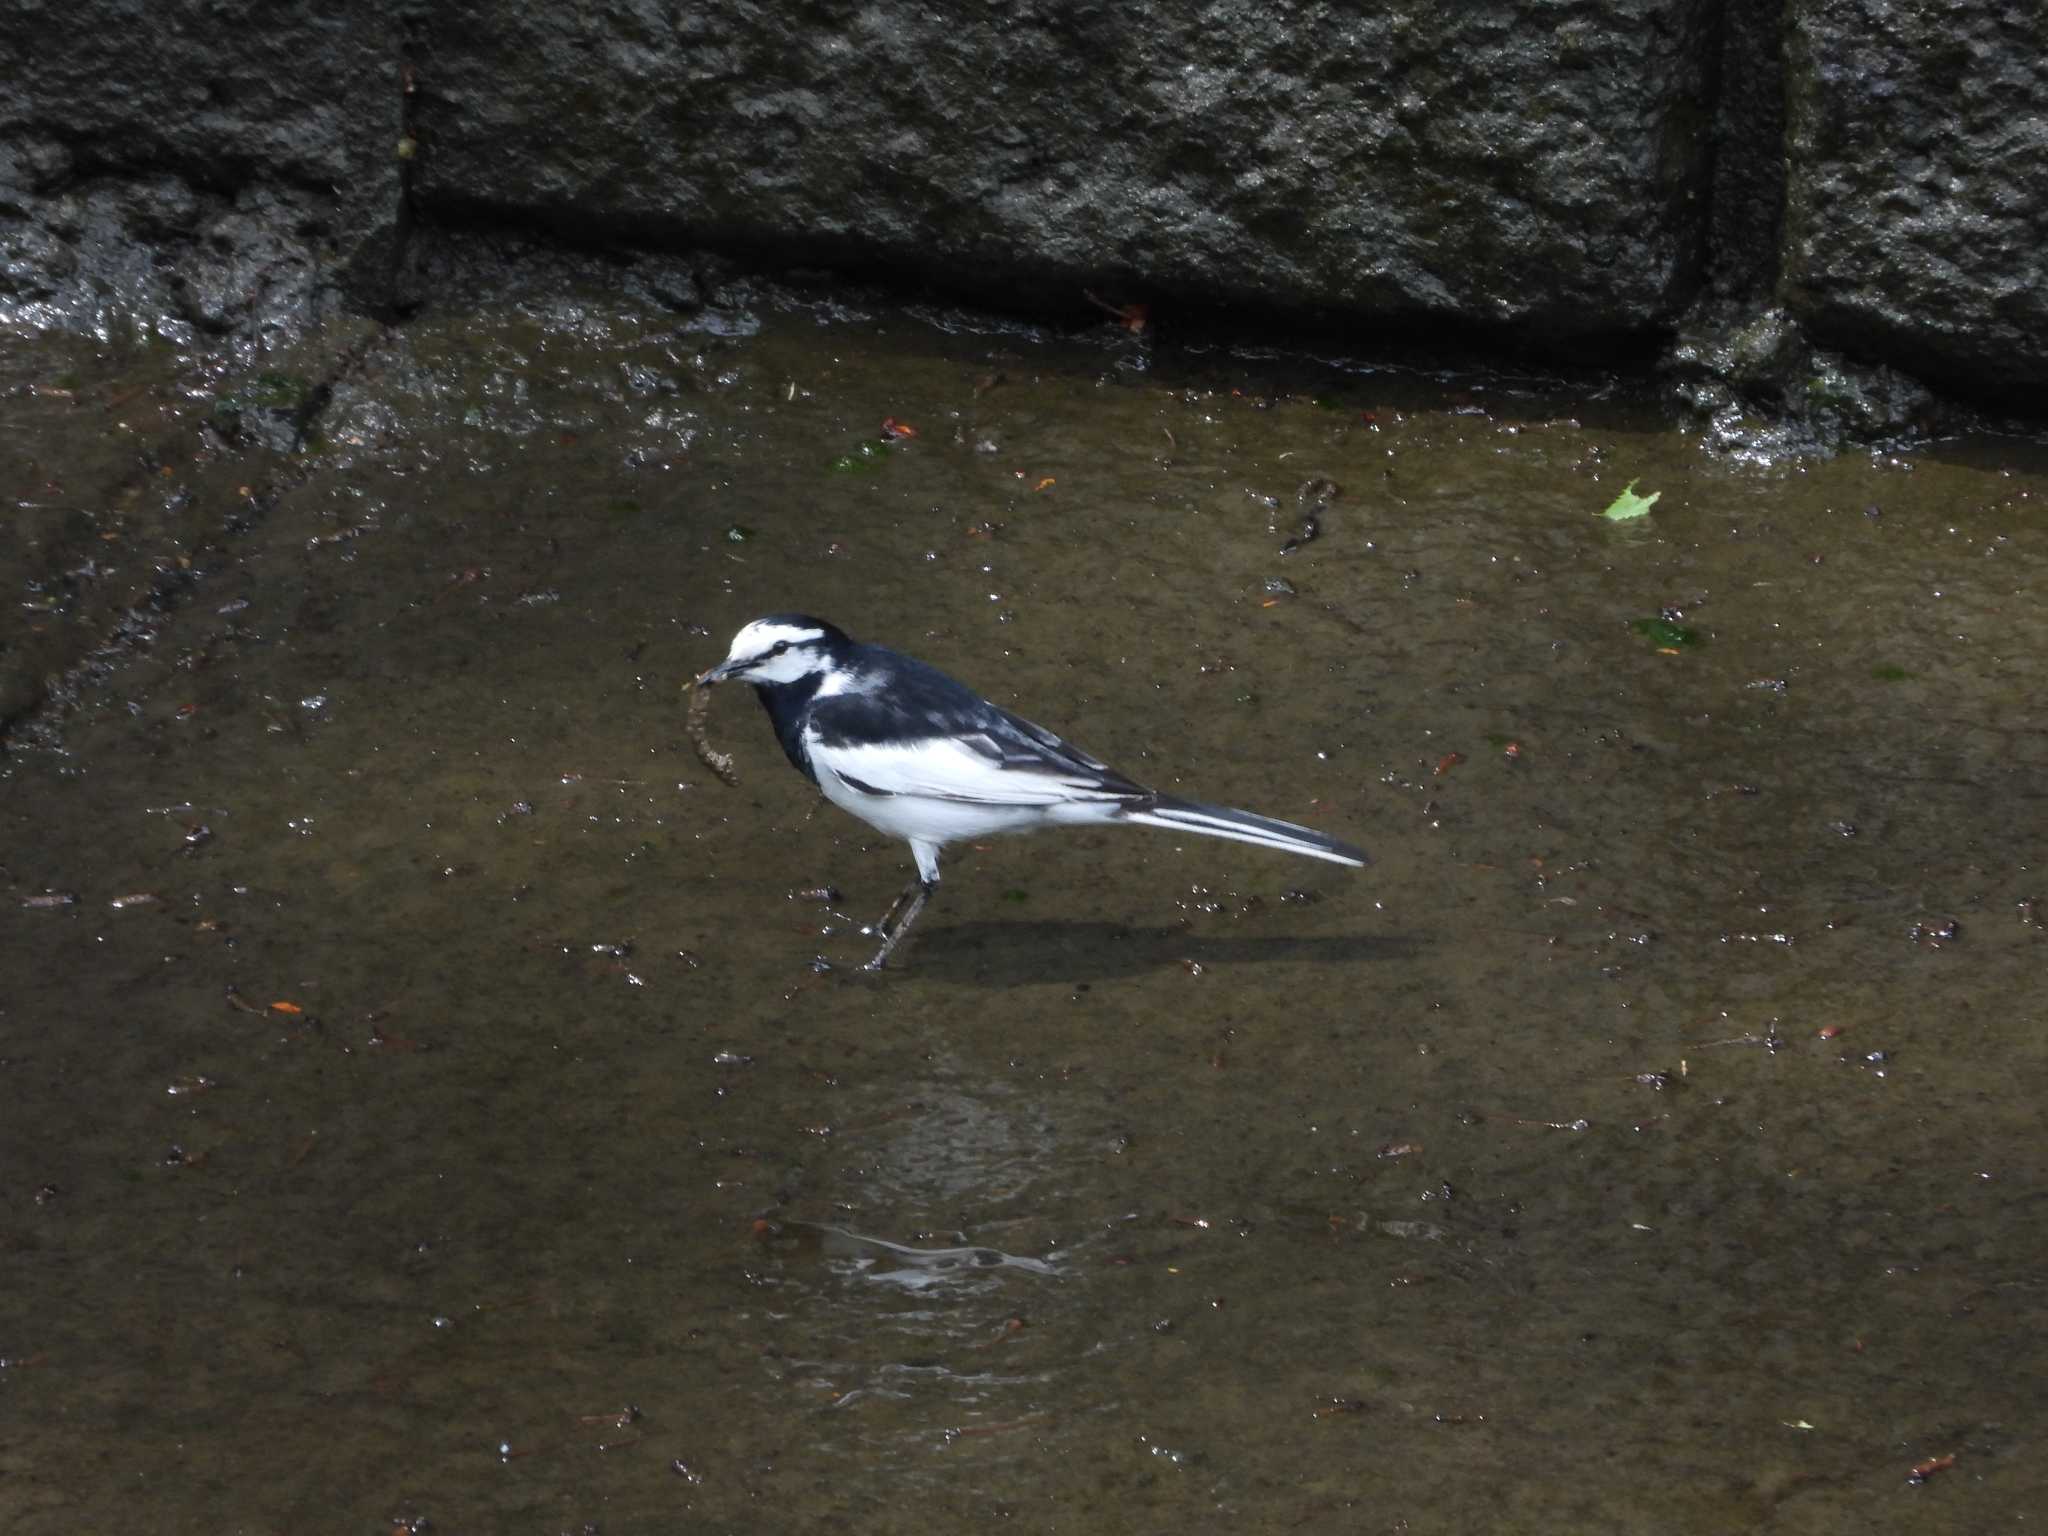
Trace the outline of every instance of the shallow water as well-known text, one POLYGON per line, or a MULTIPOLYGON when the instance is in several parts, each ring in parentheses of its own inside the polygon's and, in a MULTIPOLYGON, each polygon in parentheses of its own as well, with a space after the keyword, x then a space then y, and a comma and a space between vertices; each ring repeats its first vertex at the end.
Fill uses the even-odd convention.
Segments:
MULTIPOLYGON (((1993 1530, 2048 1508, 2040 1453, 2047 454, 2026 441, 1786 466, 1730 464, 1628 403, 1538 382, 1432 378, 978 327, 970 318, 769 301, 692 320, 600 295, 498 306, 372 338, 303 453, 207 450, 151 468, 146 498, 81 495, 71 535, 147 562, 144 528, 169 528, 190 557, 179 587, 75 673, 0 760, 0 1509, 9 1530, 1993 1530), (720 785, 690 754, 678 686, 767 611, 802 608, 954 671, 1139 779, 1310 823, 1366 846, 1364 873, 1138 830, 957 849, 903 965, 858 979, 860 925, 909 871, 813 794, 738 693, 721 695, 712 737, 738 757, 739 788, 720 785), (1283 554, 1308 479, 1340 485, 1314 540, 1283 554), (1616 525, 1596 515, 1630 481, 1661 494, 1653 513, 1616 525), (969 1247, 1035 1263, 949 1262, 899 1252, 969 1247)), ((137 484, 108 421, 209 408, 198 366, 15 354, 8 378, 64 367, 59 396, 10 396, 39 448, 17 461, 78 488, 137 484)), ((37 592, 30 624, 87 621, 37 592)))

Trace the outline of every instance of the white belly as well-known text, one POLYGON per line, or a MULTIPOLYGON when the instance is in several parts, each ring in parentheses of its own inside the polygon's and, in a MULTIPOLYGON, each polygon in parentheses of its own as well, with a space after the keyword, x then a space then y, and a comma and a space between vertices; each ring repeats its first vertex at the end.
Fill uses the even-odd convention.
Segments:
POLYGON ((1034 830, 1048 824, 1048 807, 1037 805, 994 805, 909 794, 870 794, 854 787, 814 759, 820 788, 829 801, 885 834, 909 841, 937 846, 994 835, 1034 830))

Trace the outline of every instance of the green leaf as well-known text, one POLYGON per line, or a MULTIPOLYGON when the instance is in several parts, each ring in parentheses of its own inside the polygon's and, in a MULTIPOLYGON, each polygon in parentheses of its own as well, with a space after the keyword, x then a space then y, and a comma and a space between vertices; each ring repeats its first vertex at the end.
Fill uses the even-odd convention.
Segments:
POLYGON ((1606 519, 1614 521, 1626 521, 1645 516, 1660 498, 1662 492, 1654 492, 1645 497, 1635 494, 1636 480, 1632 480, 1605 510, 1602 514, 1606 519))
POLYGON ((1679 650, 1697 647, 1702 642, 1697 630, 1675 624, 1661 617, 1632 620, 1631 628, 1660 648, 1679 650))
POLYGON ((860 444, 855 453, 842 456, 831 461, 828 467, 834 473, 858 474, 874 472, 891 453, 889 444, 879 441, 865 441, 860 444))

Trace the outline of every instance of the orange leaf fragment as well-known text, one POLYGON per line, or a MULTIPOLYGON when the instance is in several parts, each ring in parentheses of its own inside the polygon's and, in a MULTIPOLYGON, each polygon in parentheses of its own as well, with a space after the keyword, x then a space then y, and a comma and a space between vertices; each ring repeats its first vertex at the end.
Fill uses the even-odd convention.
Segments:
POLYGON ((288 1015, 299 1015, 303 1013, 303 1008, 295 1003, 285 1000, 271 1002, 269 1007, 272 1012, 288 1015))
POLYGON ((881 424, 881 431, 886 438, 893 439, 914 438, 918 436, 918 430, 911 424, 899 421, 893 417, 886 417, 881 424))
POLYGON ((1454 751, 1444 755, 1436 764, 1434 772, 1435 776, 1442 776, 1465 760, 1463 754, 1454 751))
POLYGON ((1935 1474, 1953 1467, 1958 1459, 1953 1452, 1942 1456, 1926 1459, 1915 1464, 1909 1477, 1909 1482, 1922 1483, 1935 1474))
POLYGON ((1053 486, 1056 482, 1054 477, 1048 476, 1038 480, 1032 489, 1036 492, 1041 492, 1053 486))
POLYGON ((1110 315, 1125 329, 1133 334, 1143 334, 1150 325, 1150 307, 1139 302, 1121 305, 1114 304, 1089 291, 1084 290, 1084 297, 1098 308, 1110 315))

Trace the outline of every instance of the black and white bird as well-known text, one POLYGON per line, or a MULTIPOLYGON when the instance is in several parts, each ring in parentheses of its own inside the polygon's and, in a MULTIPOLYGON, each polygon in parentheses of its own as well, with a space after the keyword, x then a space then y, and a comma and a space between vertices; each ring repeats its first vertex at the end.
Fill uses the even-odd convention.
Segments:
POLYGON ((875 929, 884 942, 864 969, 879 970, 925 906, 940 879, 940 853, 949 842, 1062 825, 1129 824, 1230 839, 1356 867, 1369 863, 1365 852, 1311 829, 1244 811, 1188 802, 1141 786, 1047 730, 999 707, 930 665, 879 645, 858 643, 832 624, 801 614, 779 614, 755 620, 737 631, 725 660, 696 679, 700 688, 735 679, 753 684, 789 760, 832 802, 880 831, 908 841, 918 872, 875 929))

